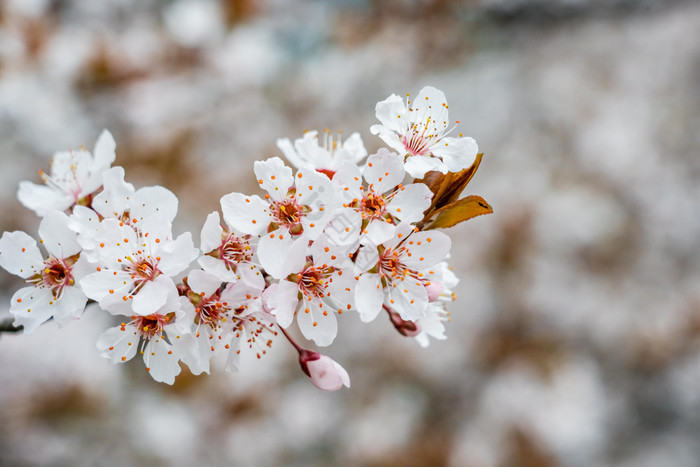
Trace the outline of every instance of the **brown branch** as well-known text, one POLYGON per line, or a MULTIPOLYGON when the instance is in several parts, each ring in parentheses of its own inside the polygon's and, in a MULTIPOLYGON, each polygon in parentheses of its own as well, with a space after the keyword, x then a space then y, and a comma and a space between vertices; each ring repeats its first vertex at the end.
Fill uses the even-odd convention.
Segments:
POLYGON ((5 320, 0 320, 0 333, 15 333, 19 332, 23 330, 23 326, 14 326, 13 324, 13 320, 11 319, 3 319, 5 320))

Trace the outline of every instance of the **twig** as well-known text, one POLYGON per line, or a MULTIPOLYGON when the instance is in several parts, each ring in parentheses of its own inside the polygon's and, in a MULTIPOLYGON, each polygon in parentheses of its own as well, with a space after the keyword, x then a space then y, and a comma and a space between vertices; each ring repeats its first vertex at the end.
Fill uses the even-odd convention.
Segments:
POLYGON ((14 326, 13 324, 13 320, 11 319, 3 319, 5 320, 0 320, 0 333, 15 333, 19 332, 23 330, 23 326, 14 326))

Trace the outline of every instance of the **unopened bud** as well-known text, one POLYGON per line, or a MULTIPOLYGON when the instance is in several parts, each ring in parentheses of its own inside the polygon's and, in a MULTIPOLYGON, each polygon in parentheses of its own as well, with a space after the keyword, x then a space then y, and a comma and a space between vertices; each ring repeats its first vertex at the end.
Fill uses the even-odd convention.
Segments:
POLYGON ((399 333, 407 337, 414 337, 421 332, 421 328, 418 323, 413 321, 403 320, 398 313, 394 310, 388 307, 386 307, 391 321, 392 323, 399 333))
POLYGON ((299 359, 301 367, 305 374, 310 378, 312 383, 319 389, 327 391, 334 391, 339 389, 344 385, 350 388, 350 380, 347 371, 340 365, 331 358, 316 352, 304 349, 301 349, 299 353, 299 359))

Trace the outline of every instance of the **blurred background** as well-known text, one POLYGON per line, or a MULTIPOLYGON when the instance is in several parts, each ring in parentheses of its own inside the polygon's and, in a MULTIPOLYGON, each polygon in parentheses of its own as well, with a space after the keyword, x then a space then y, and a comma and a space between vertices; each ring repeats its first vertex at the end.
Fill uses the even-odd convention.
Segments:
MULTIPOLYGON (((315 389, 297 367, 295 352, 281 339, 262 360, 248 359, 239 374, 227 374, 216 364, 212 376, 192 377, 185 368, 173 387, 152 382, 138 359, 116 366, 98 356, 95 340, 113 321, 95 308, 62 329, 50 322, 31 335, 0 334, 0 465, 475 466, 700 466, 700 49, 700 3, 654 0, 337 0, 328 2, 295 0, 1 0, 0 9, 0 228, 36 234, 38 219, 15 200, 19 180, 36 181, 55 150, 92 146, 102 128, 109 128, 117 140, 117 160, 136 187, 163 184, 181 199, 175 232, 198 231, 222 195, 234 191, 254 193, 253 161, 281 154, 275 144, 277 137, 298 138, 305 129, 360 131, 370 153, 382 145, 369 133, 375 102, 431 84, 446 92, 452 120, 460 120, 460 131, 475 138, 486 157, 466 193, 484 196, 496 213, 453 227, 452 265, 460 278, 445 341, 434 341, 427 350, 397 333, 386 318, 364 326, 355 315, 343 315, 338 339, 325 352, 349 370, 353 389, 326 394, 315 389)), ((0 276, 0 298, 6 302, 22 282, 4 271, 0 276)))

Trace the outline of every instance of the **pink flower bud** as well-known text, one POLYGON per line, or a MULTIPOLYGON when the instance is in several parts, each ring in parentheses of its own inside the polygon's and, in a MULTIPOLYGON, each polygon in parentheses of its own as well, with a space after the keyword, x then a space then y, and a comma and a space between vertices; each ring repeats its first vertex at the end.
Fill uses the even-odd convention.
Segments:
POLYGON ((327 391, 334 391, 340 389, 343 385, 350 387, 349 375, 343 367, 329 357, 313 351, 301 349, 299 353, 299 360, 303 371, 310 377, 311 381, 317 388, 327 391))
POLYGON ((429 301, 432 302, 436 301, 440 296, 442 292, 443 288, 442 283, 435 281, 431 281, 430 284, 425 287, 428 297, 429 301))
POLYGON ((421 327, 417 322, 404 320, 400 317, 399 313, 388 307, 384 307, 388 312, 390 319, 392 323, 399 333, 407 337, 414 337, 421 333, 421 327))

